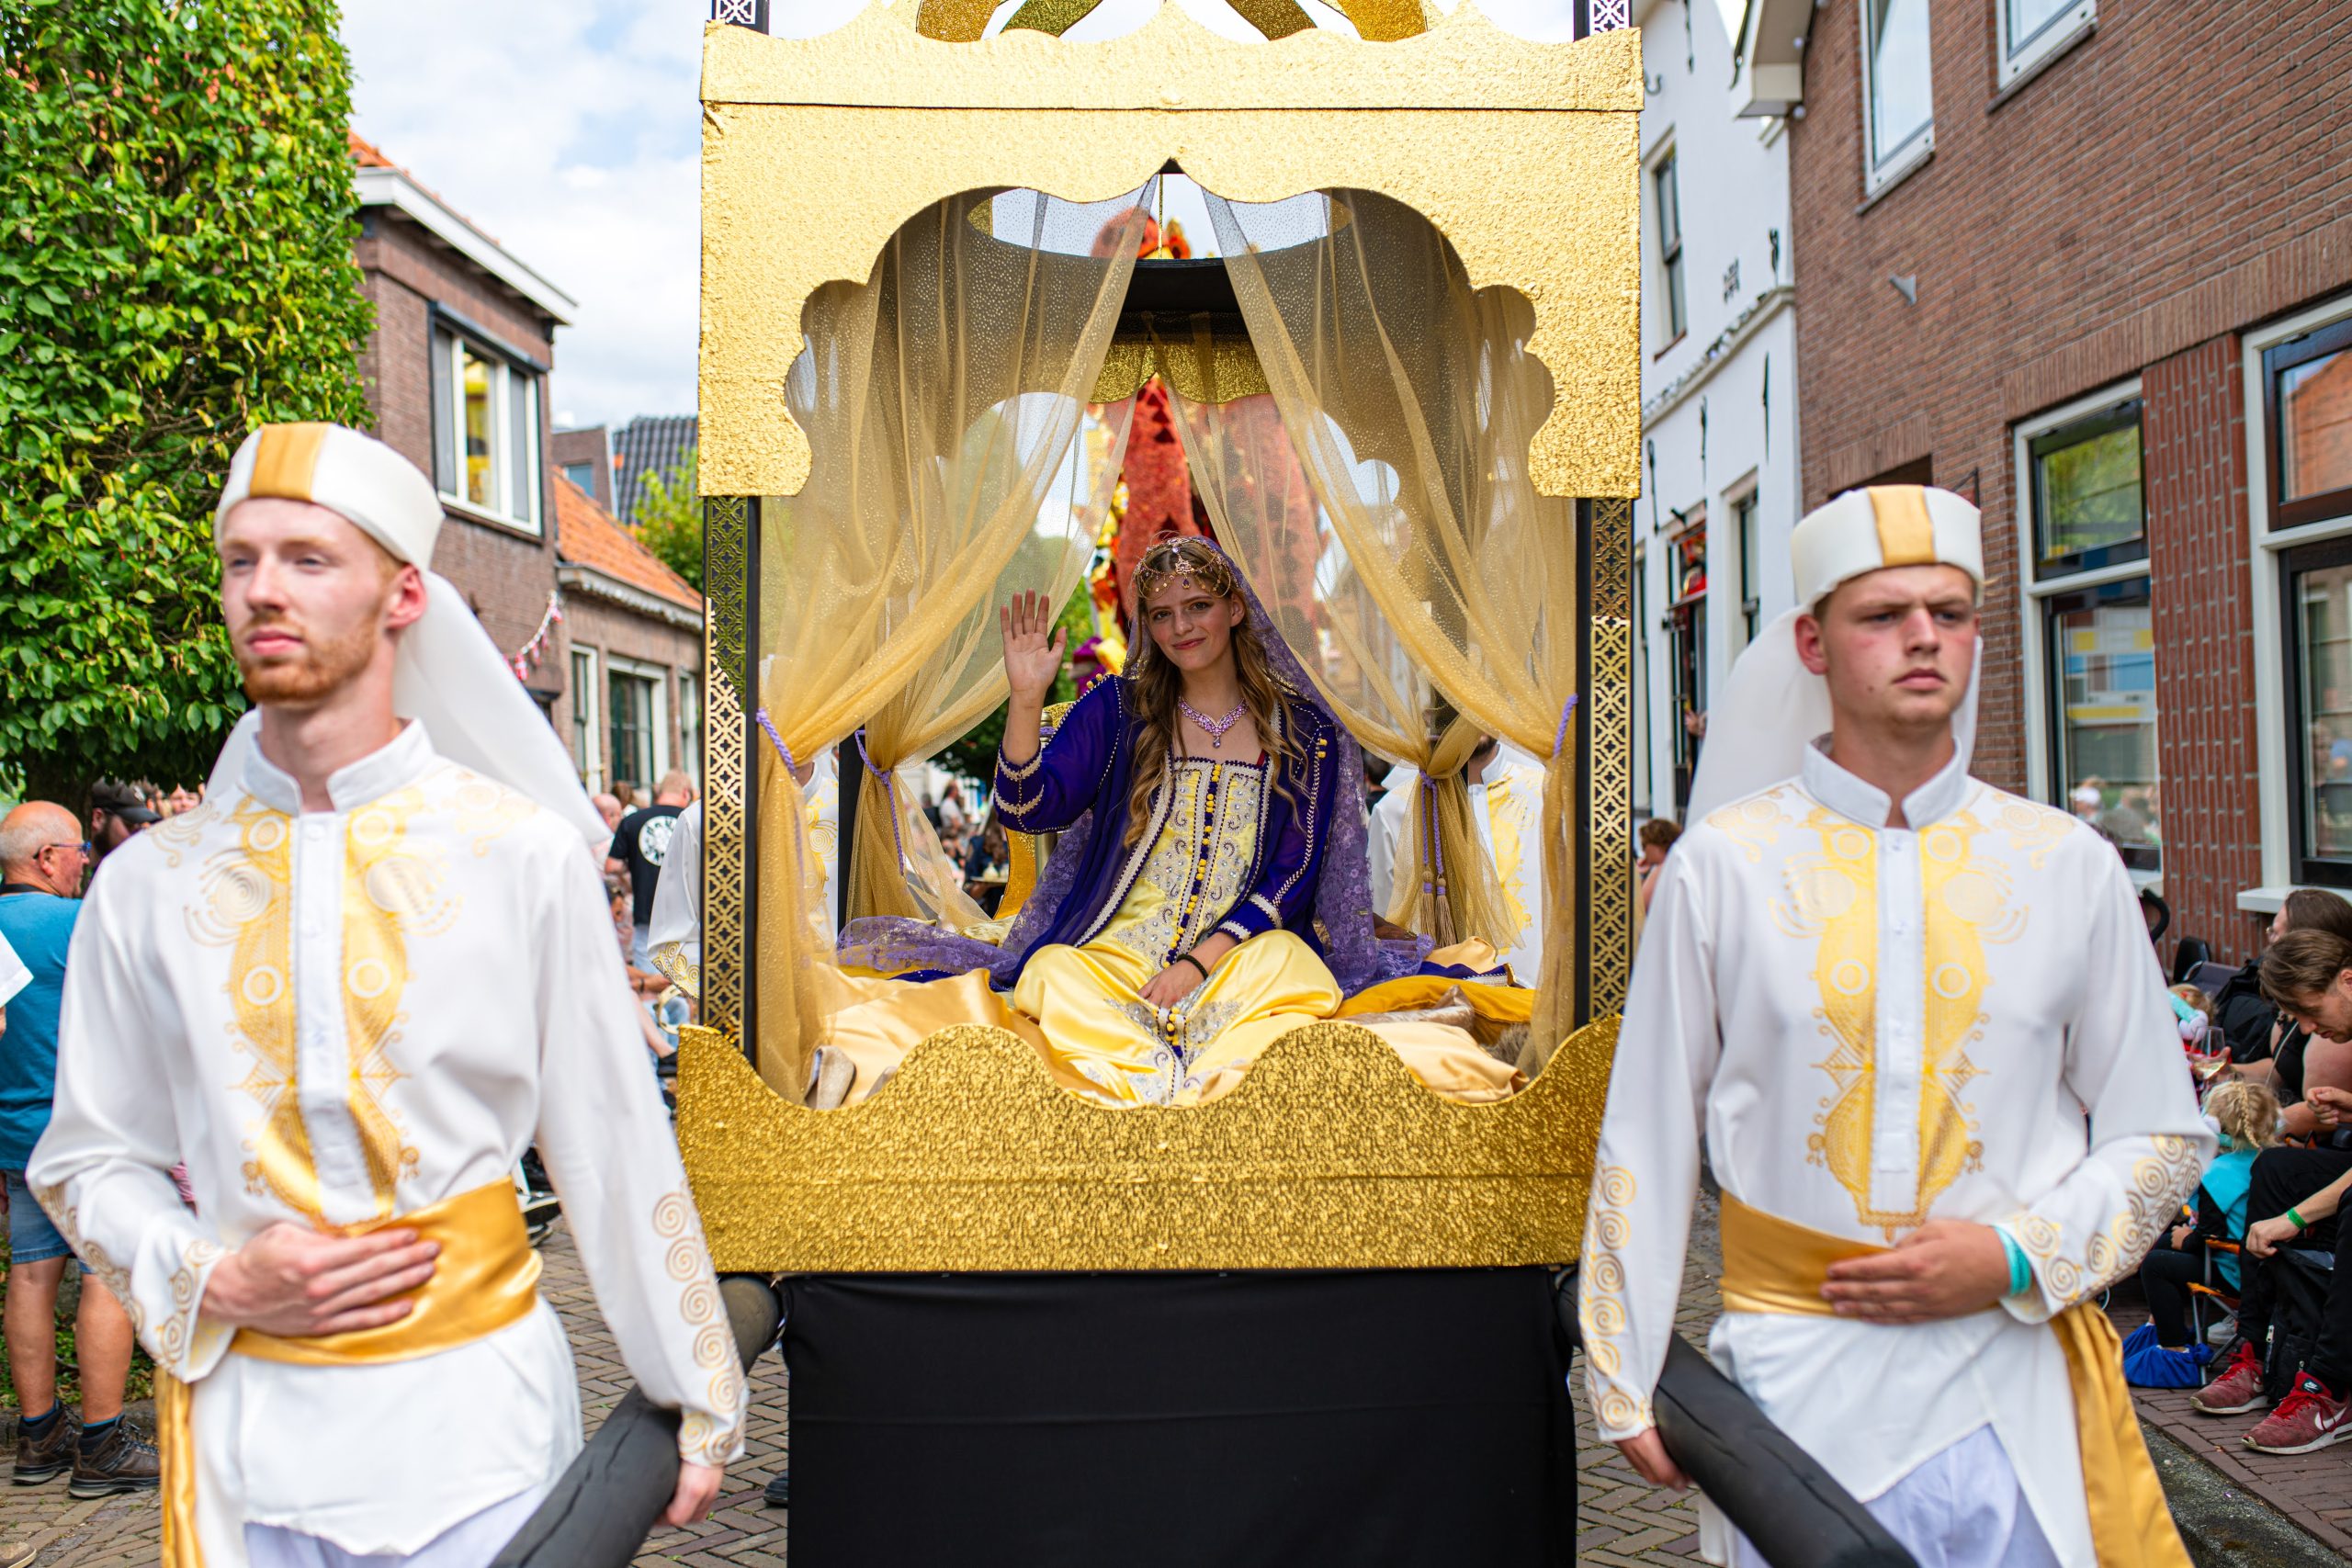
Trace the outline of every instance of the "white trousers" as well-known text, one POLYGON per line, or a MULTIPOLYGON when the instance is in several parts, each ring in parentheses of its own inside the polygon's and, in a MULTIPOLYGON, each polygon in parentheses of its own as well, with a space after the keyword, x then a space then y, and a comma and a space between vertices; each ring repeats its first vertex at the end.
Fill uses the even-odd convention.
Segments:
MULTIPOLYGON (((1920 1568, 2058 1568, 2058 1559, 2043 1535, 2020 1488, 2008 1455, 1988 1425, 1924 1461, 1880 1496, 1865 1503, 1866 1509, 1915 1557, 1920 1568)), ((1734 1561, 1740 1568, 1767 1568, 1766 1560, 1743 1536, 1736 1540, 1734 1561)))
POLYGON ((535 1511, 548 1488, 536 1487, 460 1521, 413 1553, 356 1553, 323 1539, 277 1526, 247 1524, 244 1530, 249 1568, 486 1568, 535 1511))

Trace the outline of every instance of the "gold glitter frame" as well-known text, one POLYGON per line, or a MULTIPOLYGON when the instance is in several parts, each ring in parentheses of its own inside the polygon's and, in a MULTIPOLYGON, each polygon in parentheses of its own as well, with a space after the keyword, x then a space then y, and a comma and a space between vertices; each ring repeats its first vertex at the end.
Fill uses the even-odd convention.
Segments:
POLYGON ((1630 975, 1633 947, 1633 852, 1631 814, 1632 707, 1631 538, 1634 503, 1628 499, 1604 499, 1588 502, 1589 604, 1588 662, 1589 750, 1586 778, 1588 795, 1585 882, 1585 1017, 1613 1015, 1622 1009, 1630 975))
POLYGON ((1343 1021, 1306 1025, 1274 1043, 1234 1091, 1199 1107, 1110 1109, 1061 1090, 1030 1045, 1005 1031, 973 1024, 943 1031, 914 1049, 883 1093, 841 1111, 816 1113, 783 1101, 723 1035, 689 1028, 680 1049, 681 1146, 717 1267, 722 1272, 1107 1270, 1494 1267, 1565 1263, 1577 1258, 1616 1029, 1614 1018, 1580 1031, 1533 1084, 1512 1099, 1479 1106, 1443 1100, 1422 1088, 1376 1035, 1343 1021))
POLYGON ((910 6, 870 5, 834 33, 800 40, 712 23, 705 37, 699 472, 704 495, 795 495, 808 477, 809 447, 786 408, 785 378, 802 347, 802 304, 828 281, 863 282, 889 235, 932 202, 964 190, 1026 187, 1087 202, 1134 190, 1171 163, 1220 195, 1256 203, 1341 186, 1379 190, 1423 212, 1453 243, 1474 288, 1508 284, 1528 298, 1536 320, 1529 348, 1564 391, 1529 448, 1532 477, 1550 496, 1634 496, 1638 491, 1638 123, 1644 96, 1638 33, 1629 28, 1567 43, 1532 43, 1503 33, 1467 3, 1416 38, 1372 45, 1317 28, 1256 44, 1220 39, 1169 3, 1135 33, 1080 43, 1023 29, 968 43, 922 37, 910 6))
POLYGON ((750 721, 741 694, 748 688, 750 553, 754 504, 739 496, 706 500, 704 510, 706 617, 704 691, 702 958, 698 1006, 705 1024, 739 1034, 745 1021, 749 925, 747 840, 750 721))

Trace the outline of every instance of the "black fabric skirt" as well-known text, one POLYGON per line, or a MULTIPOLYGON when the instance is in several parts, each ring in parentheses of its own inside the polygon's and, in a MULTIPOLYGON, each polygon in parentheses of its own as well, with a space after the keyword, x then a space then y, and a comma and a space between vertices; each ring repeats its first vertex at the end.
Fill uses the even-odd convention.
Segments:
POLYGON ((797 1568, 985 1564, 1085 1568, 1267 1564, 1548 1568, 1574 1562, 1576 1434, 1565 1382, 1567 1356, 1544 1269, 1122 1274, 850 1275, 790 1280, 785 1351, 790 1371, 791 1557, 797 1568))

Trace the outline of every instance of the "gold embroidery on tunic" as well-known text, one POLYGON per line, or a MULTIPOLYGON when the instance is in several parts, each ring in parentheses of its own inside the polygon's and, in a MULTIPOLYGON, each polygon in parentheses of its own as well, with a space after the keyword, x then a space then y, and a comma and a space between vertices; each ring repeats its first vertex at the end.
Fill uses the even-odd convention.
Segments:
POLYGON ((1785 785, 1721 808, 1708 816, 1704 822, 1738 843, 1751 863, 1761 863, 1763 850, 1776 843, 1781 829, 1791 818, 1784 806, 1785 785))
POLYGON ((1987 792, 1997 804, 1993 824, 2007 836, 2010 851, 2026 855, 2029 868, 2041 871, 2045 865, 2051 848, 2080 826, 2075 818, 2036 803, 1994 792, 1987 792))
POLYGON ((1618 1251, 1632 1240, 1633 1226, 1629 1213, 1637 1192, 1634 1172, 1620 1166, 1598 1166, 1593 1172, 1590 1202, 1582 1250, 1585 1286, 1579 1301, 1579 1319, 1587 1353, 1594 1370, 1612 1385, 1603 1391, 1597 1414, 1603 1424, 1617 1429, 1655 1424, 1648 1399, 1614 1385, 1623 1363, 1618 1339, 1628 1328, 1629 1315, 1623 1297, 1627 1277, 1618 1251))
MULTIPOLYGON (((342 987, 349 1077, 347 1105, 361 1141, 379 1219, 392 1213, 397 1181, 421 1156, 405 1143, 384 1098, 402 1075, 388 1053, 404 1016, 399 1009, 410 977, 405 938, 444 931, 454 918, 458 901, 445 891, 442 865, 407 844, 409 822, 426 807, 423 791, 413 786, 353 811, 346 825, 342 910, 342 987)), ((460 831, 491 831, 467 805, 468 786, 461 786, 458 797, 460 831)))
POLYGON ((1515 946, 1528 930, 1532 920, 1521 893, 1520 875, 1523 863, 1522 812, 1507 777, 1498 777, 1487 784, 1487 799, 1497 882, 1501 892, 1506 918, 1510 923, 1509 942, 1515 946))

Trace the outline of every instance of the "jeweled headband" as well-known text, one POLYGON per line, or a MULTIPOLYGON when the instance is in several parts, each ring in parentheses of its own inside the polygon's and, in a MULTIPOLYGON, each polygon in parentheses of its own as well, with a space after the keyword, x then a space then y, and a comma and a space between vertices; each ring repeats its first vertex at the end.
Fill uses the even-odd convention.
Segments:
POLYGON ((1188 581, 1218 598, 1229 597, 1238 591, 1229 562, 1208 541, 1193 536, 1157 543, 1145 552, 1135 574, 1137 606, 1171 581, 1188 581))

